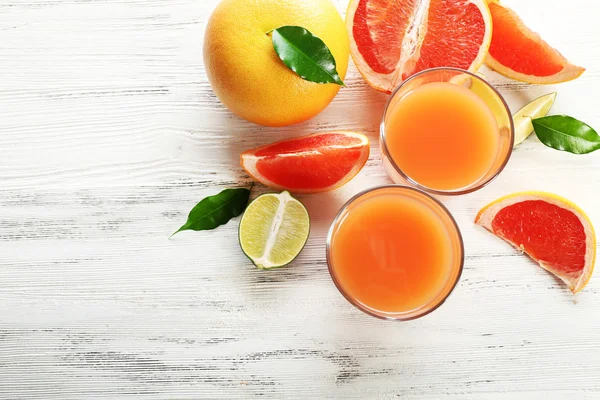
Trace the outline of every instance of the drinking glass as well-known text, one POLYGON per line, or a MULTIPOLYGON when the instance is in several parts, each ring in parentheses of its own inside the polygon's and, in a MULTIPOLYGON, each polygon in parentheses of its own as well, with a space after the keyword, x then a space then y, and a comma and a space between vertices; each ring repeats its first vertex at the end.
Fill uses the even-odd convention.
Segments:
MULTIPOLYGON (((394 182, 400 184, 409 184, 428 193, 439 195, 460 195, 476 191, 487 185, 500 174, 507 164, 511 155, 514 143, 514 129, 513 120, 508 106, 500 93, 481 77, 468 71, 454 68, 443 67, 425 70, 404 81, 392 94, 385 108, 380 130, 380 145, 385 169, 387 173, 394 182), (421 86, 433 82, 447 82, 465 87, 477 95, 487 106, 497 122, 499 139, 498 151, 488 171, 477 180, 464 187, 450 190, 441 190, 428 187, 412 179, 392 158, 386 142, 388 119, 395 109, 401 99, 412 91, 421 86)), ((433 117, 436 110, 432 110, 433 117)))
MULTIPOLYGON (((389 185, 370 189, 357 194, 344 205, 335 218, 329 231, 326 246, 327 263, 332 280, 343 296, 354 306, 367 314, 381 319, 405 321, 419 318, 432 312, 442 305, 457 285, 463 270, 464 258, 464 249, 463 240, 458 225, 450 213, 441 202, 424 192, 407 186, 389 185), (426 296, 424 302, 409 310, 388 310, 382 311, 374 306, 375 301, 370 295, 352 294, 352 290, 340 275, 339 271, 348 260, 338 259, 338 266, 333 252, 336 246, 342 246, 340 251, 344 251, 344 245, 343 240, 336 240, 337 235, 340 228, 350 214, 365 201, 376 198, 380 196, 392 196, 400 201, 412 201, 417 202, 429 210, 430 218, 435 218, 442 232, 447 238, 448 247, 447 262, 443 267, 444 275, 440 280, 437 291, 430 296, 426 296), (369 297, 371 297, 371 304, 369 304, 369 297)), ((377 265, 375 258, 372 263, 360 266, 370 274, 377 274, 381 267, 387 269, 422 268, 427 266, 419 265, 402 266, 402 260, 387 260, 388 265, 377 265)), ((358 226, 353 236, 365 235, 358 226)), ((409 296, 408 292, 398 293, 398 296, 409 296)), ((385 213, 386 209, 377 209, 378 213, 385 213)), ((364 221, 365 225, 371 221, 364 221)), ((368 281, 363 283, 368 286, 368 281)), ((369 240, 377 240, 376 237, 369 240)), ((435 246, 435 242, 429 245, 435 246)))

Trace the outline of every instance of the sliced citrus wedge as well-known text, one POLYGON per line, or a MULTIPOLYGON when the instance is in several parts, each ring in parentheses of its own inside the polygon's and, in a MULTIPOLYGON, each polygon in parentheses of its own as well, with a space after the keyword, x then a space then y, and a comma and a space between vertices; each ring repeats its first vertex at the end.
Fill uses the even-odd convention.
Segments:
POLYGON ((542 267, 565 282, 573 293, 581 291, 590 279, 594 268, 596 253, 596 239, 594 229, 590 220, 580 208, 568 200, 553 194, 541 192, 525 192, 513 194, 499 199, 482 209, 477 216, 475 222, 530 256, 542 267))
POLYGON ((412 75, 429 68, 438 67, 454 67, 472 71, 477 70, 483 62, 491 40, 492 32, 492 23, 488 7, 485 0, 351 0, 346 15, 346 22, 351 44, 351 54, 358 69, 369 85, 378 90, 389 93, 403 81, 412 75))
POLYGON ((291 196, 289 192, 285 191, 280 194, 266 194, 258 197, 246 209, 239 226, 239 239, 242 250, 259 269, 265 270, 282 267, 293 261, 299 254, 303 248, 308 238, 310 227, 310 221, 308 213, 303 204, 291 196))
POLYGON ((490 1, 489 6, 494 26, 491 44, 485 61, 490 68, 507 77, 520 81, 537 84, 547 84, 565 82, 579 77, 585 70, 568 62, 566 58, 542 39, 539 35, 528 28, 514 11, 501 5, 496 1, 490 1))
POLYGON ((350 132, 330 132, 311 135, 278 142, 244 152, 241 156, 241 165, 254 179, 269 187, 280 190, 288 190, 300 193, 310 193, 328 191, 338 188, 352 179, 364 166, 370 154, 369 138, 361 134, 350 132))
POLYGON ((558 93, 554 92, 540 97, 532 101, 515 113, 513 117, 515 133, 515 139, 514 146, 516 146, 524 141, 534 130, 532 123, 532 119, 541 118, 547 115, 554 103, 558 93))

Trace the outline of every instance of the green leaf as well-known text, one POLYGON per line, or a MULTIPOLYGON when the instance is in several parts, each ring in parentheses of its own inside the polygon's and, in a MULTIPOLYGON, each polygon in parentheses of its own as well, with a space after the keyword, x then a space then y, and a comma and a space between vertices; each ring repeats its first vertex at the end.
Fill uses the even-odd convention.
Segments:
POLYGON ((226 189, 216 195, 208 197, 202 200, 193 208, 189 214, 187 222, 177 231, 172 236, 182 231, 189 230, 199 231, 206 230, 211 230, 225 224, 231 219, 240 215, 246 208, 248 204, 250 193, 250 189, 240 188, 234 189, 226 189))
POLYGON ((531 120, 538 139, 547 146, 558 150, 565 151, 576 154, 586 154, 600 149, 600 137, 596 131, 588 125, 572 117, 564 115, 558 115, 531 120))
POLYGON ((315 36, 304 28, 296 26, 283 26, 272 31, 272 38, 274 49, 284 64, 302 78, 306 80, 322 84, 329 83, 334 83, 343 86, 345 86, 336 69, 336 61, 326 44, 319 38, 315 36))

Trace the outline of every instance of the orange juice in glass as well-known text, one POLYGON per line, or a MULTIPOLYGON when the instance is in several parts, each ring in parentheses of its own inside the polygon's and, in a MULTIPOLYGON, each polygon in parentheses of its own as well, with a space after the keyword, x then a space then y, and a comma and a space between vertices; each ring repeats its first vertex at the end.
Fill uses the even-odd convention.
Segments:
POLYGON ((462 271, 464 255, 463 244, 460 232, 453 218, 442 204, 424 192, 409 187, 393 185, 368 190, 354 197, 344 206, 335 219, 329 232, 327 244, 327 260, 332 279, 345 298, 362 311, 379 318, 398 320, 408 320, 420 317, 434 310, 442 304, 456 285, 462 271))
POLYGON ((466 71, 450 68, 435 68, 418 73, 406 81, 393 93, 386 107, 381 128, 381 145, 384 164, 389 175, 397 183, 409 183, 418 188, 435 194, 452 195, 468 193, 483 187, 497 176, 507 164, 514 144, 514 130, 510 110, 500 94, 483 79, 466 71))

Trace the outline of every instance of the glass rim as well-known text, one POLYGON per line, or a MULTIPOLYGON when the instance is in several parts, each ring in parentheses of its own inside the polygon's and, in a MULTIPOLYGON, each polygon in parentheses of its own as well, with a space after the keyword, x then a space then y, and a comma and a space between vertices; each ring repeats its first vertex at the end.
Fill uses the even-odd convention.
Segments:
POLYGON ((411 321, 426 316, 439 308, 450 296, 453 293, 461 279, 464 268, 465 257, 464 242, 460 229, 455 219, 448 209, 436 198, 424 191, 413 187, 395 184, 390 184, 370 188, 362 191, 352 197, 344 204, 336 215, 329 229, 326 241, 326 260, 330 277, 338 290, 348 302, 361 311, 379 319, 391 321, 411 321), (458 267, 457 274, 449 288, 446 294, 442 297, 428 309, 421 310, 417 309, 417 313, 407 312, 408 316, 404 317, 401 313, 386 315, 379 314, 366 307, 359 302, 349 296, 343 288, 334 271, 331 251, 332 241, 335 229, 345 211, 356 201, 367 194, 385 189, 400 189, 414 192, 431 200, 435 205, 439 206, 441 210, 449 219, 453 228, 456 233, 460 250, 460 261, 458 267))
POLYGON ((474 192, 481 189, 489 184, 498 177, 507 165, 511 157, 515 138, 515 130, 512 115, 509 107, 506 101, 499 91, 484 79, 477 75, 469 71, 458 68, 450 67, 436 67, 421 71, 413 75, 396 87, 392 92, 386 103, 380 127, 380 144, 382 155, 388 159, 391 165, 398 174, 409 183, 419 189, 430 194, 451 196, 462 195, 474 192), (407 84, 422 75, 436 71, 450 71, 463 73, 481 82, 490 89, 500 100, 505 110, 508 117, 510 129, 510 149, 504 157, 502 163, 491 176, 476 185, 463 189, 443 190, 430 188, 417 182, 403 172, 393 159, 387 147, 387 143, 385 134, 386 120, 390 105, 400 90, 407 84))

